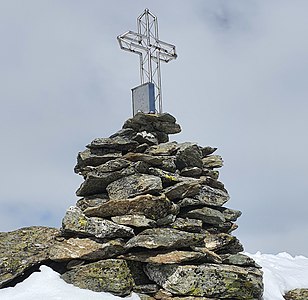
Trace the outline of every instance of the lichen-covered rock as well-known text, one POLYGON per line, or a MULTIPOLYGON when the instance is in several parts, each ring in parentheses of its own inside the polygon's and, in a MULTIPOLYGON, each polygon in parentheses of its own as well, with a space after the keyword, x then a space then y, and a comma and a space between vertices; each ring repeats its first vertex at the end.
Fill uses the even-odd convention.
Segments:
POLYGON ((176 165, 179 170, 181 170, 187 167, 195 167, 202 168, 203 164, 202 159, 202 154, 200 149, 196 144, 188 143, 183 143, 178 145, 178 150, 176 156, 176 165))
POLYGON ((229 200, 230 198, 227 191, 225 191, 218 189, 213 188, 206 185, 202 185, 198 194, 193 197, 194 198, 200 201, 199 203, 201 203, 198 205, 206 205, 221 206, 229 200))
POLYGON ((87 149, 83 151, 78 153, 77 160, 77 164, 73 170, 77 173, 82 172, 83 168, 87 167, 88 166, 98 166, 107 162, 107 161, 116 159, 121 157, 122 156, 121 152, 107 153, 109 154, 100 155, 96 155, 92 153, 91 153, 90 149, 87 149))
POLYGON ((199 193, 200 191, 200 185, 198 180, 194 180, 191 179, 180 182, 174 185, 169 187, 164 190, 164 194, 171 200, 180 199, 182 199, 186 197, 193 197, 199 193))
POLYGON ((203 167, 206 168, 219 168, 223 166, 223 160, 221 156, 217 155, 210 155, 203 158, 202 157, 203 167))
POLYGON ((98 206, 109 201, 109 196, 106 194, 96 194, 98 195, 88 196, 80 199, 76 202, 76 206, 83 210, 87 209, 89 207, 93 207, 98 206))
POLYGON ((89 196, 106 192, 106 187, 111 183, 123 177, 127 176, 132 175, 135 173, 135 169, 133 167, 130 167, 119 170, 110 172, 102 172, 97 169, 87 173, 85 181, 81 184, 81 185, 79 189, 76 191, 76 195, 79 196, 89 196))
POLYGON ((175 264, 182 263, 190 261, 197 261, 203 258, 206 258, 206 255, 200 252, 188 251, 184 251, 174 250, 172 251, 152 251, 142 252, 130 253, 122 255, 118 258, 122 258, 128 260, 143 262, 147 263, 164 264, 175 264))
POLYGON ((202 207, 204 208, 195 209, 191 210, 183 215, 189 218, 202 220, 205 223, 215 225, 223 224, 226 221, 224 215, 219 211, 215 209, 208 207, 202 207))
POLYGON ((60 233, 58 229, 46 227, 33 226, 33 227, 22 228, 11 232, 0 232, 0 288, 5 287, 7 283, 8 283, 17 277, 21 275, 27 270, 36 265, 38 265, 49 259, 49 248, 55 243, 55 239, 60 233))
POLYGON ((161 179, 157 177, 152 175, 139 174, 135 174, 125 177, 121 178, 109 184, 106 189, 111 200, 112 199, 125 199, 133 197, 144 194, 153 194, 155 195, 162 191, 162 183, 161 179))
POLYGON ((242 213, 241 211, 228 208, 222 208, 222 212, 224 217, 226 220, 227 221, 234 221, 234 222, 240 217, 242 213))
POLYGON ((224 254, 224 253, 235 254, 244 250, 242 245, 236 237, 225 233, 219 233, 217 234, 207 234, 205 238, 204 239, 204 246, 209 250, 224 254))
POLYGON ((182 169, 180 173, 182 176, 191 177, 200 177, 202 173, 202 169, 198 167, 186 167, 182 169))
POLYGON ((168 185, 170 185, 178 183, 184 180, 183 179, 181 176, 178 175, 178 174, 165 171, 158 168, 156 168, 150 167, 148 170, 149 174, 156 176, 160 178, 161 178, 163 184, 168 185))
POLYGON ((135 236, 134 235, 133 229, 127 226, 120 225, 108 220, 103 219, 94 217, 88 217, 77 207, 71 206, 67 211, 62 221, 62 232, 65 234, 70 235, 74 234, 84 236, 94 236, 101 239, 108 238, 122 238, 135 236))
POLYGON ((308 288, 304 289, 303 288, 299 288, 290 291, 285 294, 284 297, 287 300, 307 300, 308 298, 308 288))
POLYGON ((202 243, 204 236, 203 234, 186 232, 170 228, 154 228, 152 229, 147 229, 140 233, 136 236, 132 238, 127 242, 126 247, 127 249, 139 247, 150 249, 163 248, 171 248, 176 249, 183 248, 202 243))
POLYGON ((132 291, 133 285, 133 279, 127 264, 125 260, 115 259, 107 259, 81 266, 75 268, 63 274, 61 277, 63 279, 68 283, 72 284, 80 288, 84 289, 88 289, 97 292, 108 292, 112 293, 116 295, 123 296, 128 295, 132 291))
POLYGON ((101 154, 111 153, 114 151, 112 150, 121 151, 129 151, 134 149, 138 146, 138 142, 135 141, 128 138, 124 136, 119 135, 112 138, 98 138, 94 139, 89 145, 85 146, 90 149, 92 153, 101 154))
POLYGON ((147 218, 143 215, 123 215, 121 216, 117 216, 111 217, 111 220, 116 223, 118 224, 131 226, 134 227, 138 227, 147 228, 156 227, 156 223, 154 220, 147 218))
POLYGON ((145 271, 149 278, 161 286, 166 290, 176 295, 186 296, 215 297, 225 299, 259 299, 263 293, 262 273, 259 269, 250 267, 246 268, 220 264, 182 265, 165 265, 149 264, 145 266, 145 271))
POLYGON ((127 160, 134 162, 141 161, 145 162, 151 166, 159 166, 161 165, 163 160, 161 157, 153 156, 143 153, 136 153, 130 152, 126 154, 125 153, 124 158, 127 160))
POLYGON ((105 243, 99 243, 87 238, 79 239, 81 238, 70 238, 68 239, 64 239, 61 241, 57 241, 50 249, 49 259, 56 261, 68 261, 73 259, 90 260, 99 260, 109 258, 116 256, 125 252, 124 247, 124 242, 119 240, 112 240, 105 243))
POLYGON ((236 265, 241 266, 252 267, 261 268, 253 259, 241 253, 236 253, 238 254, 224 254, 219 256, 222 258, 222 262, 225 264, 236 265))
POLYGON ((162 143, 159 144, 154 146, 149 147, 146 151, 146 153, 151 155, 158 156, 169 156, 175 154, 175 153, 177 150, 177 142, 173 141, 172 142, 162 143))
POLYGON ((176 218, 176 219, 170 226, 175 229, 191 232, 200 232, 202 228, 202 221, 200 220, 188 218, 176 218))
POLYGON ((177 207, 163 195, 159 196, 147 195, 141 195, 133 198, 118 200, 111 200, 96 207, 88 208, 84 212, 87 216, 104 217, 110 217, 128 215, 142 215, 150 219, 156 220, 164 217, 170 214, 177 214, 177 207))

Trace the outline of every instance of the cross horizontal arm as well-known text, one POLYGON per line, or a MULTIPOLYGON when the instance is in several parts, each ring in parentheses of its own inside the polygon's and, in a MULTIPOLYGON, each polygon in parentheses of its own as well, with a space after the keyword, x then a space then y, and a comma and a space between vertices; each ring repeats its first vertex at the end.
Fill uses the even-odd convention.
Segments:
MULTIPOLYGON (((173 45, 156 39, 154 44, 146 45, 147 36, 131 31, 127 31, 127 32, 117 37, 121 49, 139 54, 141 54, 145 51, 153 50, 158 52, 159 59, 165 62, 168 62, 173 59, 177 57, 175 50, 175 46, 173 45)), ((157 59, 157 56, 151 55, 155 59, 157 59)))

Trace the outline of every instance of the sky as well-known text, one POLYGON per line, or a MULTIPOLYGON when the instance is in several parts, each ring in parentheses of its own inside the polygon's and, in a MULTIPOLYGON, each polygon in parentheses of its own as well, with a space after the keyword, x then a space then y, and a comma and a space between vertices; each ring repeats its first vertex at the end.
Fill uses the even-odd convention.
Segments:
MULTIPOLYGON (((48 300, 64 300, 68 299, 85 300, 91 299, 94 300, 98 299, 111 300, 119 300, 124 298, 114 296, 109 293, 99 292, 95 292, 88 290, 78 288, 70 284, 65 283, 60 277, 60 275, 48 267, 44 265, 40 267, 40 272, 35 272, 28 278, 14 287, 5 288, 0 290, 0 294, 1 300, 39 300, 43 299, 48 300)), ((258 252, 254 254, 245 253, 251 257, 261 266, 264 273, 263 279, 264 289, 263 300, 284 300, 283 295, 289 291, 298 288, 307 288, 308 284, 308 258, 303 256, 292 256, 285 252, 276 255, 270 254, 262 254, 258 252)), ((125 300, 139 300, 138 294, 132 293, 130 296, 125 298, 125 300)))
POLYGON ((83 180, 73 170, 78 152, 83 151, 88 143, 98 137, 107 137, 121 128, 125 120, 131 116, 131 89, 139 84, 139 56, 120 50, 116 37, 128 30, 136 30, 136 18, 147 8, 158 16, 160 39, 176 45, 178 59, 162 66, 163 110, 175 116, 182 127, 182 133, 170 137, 171 140, 196 142, 200 145, 218 147, 217 153, 223 157, 225 163, 220 176, 232 198, 225 206, 240 210, 244 213, 238 221, 239 229, 234 232, 248 252, 276 253, 286 251, 293 255, 308 255, 308 203, 307 199, 308 185, 307 135, 308 121, 308 37, 308 2, 304 0, 218 0, 170 1, 126 0, 109 1, 97 0, 0 0, 0 139, 0 164, 2 168, 0 180, 0 231, 10 231, 22 227, 36 225, 60 227, 66 209, 78 201, 75 192, 83 180))

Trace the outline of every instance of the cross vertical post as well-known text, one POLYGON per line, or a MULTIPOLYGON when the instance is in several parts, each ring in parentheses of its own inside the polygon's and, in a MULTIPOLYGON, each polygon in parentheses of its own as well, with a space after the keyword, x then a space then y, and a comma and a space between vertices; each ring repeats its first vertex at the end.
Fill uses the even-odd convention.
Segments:
POLYGON ((176 50, 174 45, 159 40, 158 33, 158 24, 157 17, 148 10, 150 9, 145 9, 143 13, 137 18, 137 32, 128 31, 117 37, 121 49, 132 52, 140 56, 140 74, 141 84, 148 83, 153 83, 155 90, 155 104, 159 104, 154 106, 157 113, 162 113, 162 95, 160 62, 162 61, 167 63, 172 60, 177 58, 176 50))

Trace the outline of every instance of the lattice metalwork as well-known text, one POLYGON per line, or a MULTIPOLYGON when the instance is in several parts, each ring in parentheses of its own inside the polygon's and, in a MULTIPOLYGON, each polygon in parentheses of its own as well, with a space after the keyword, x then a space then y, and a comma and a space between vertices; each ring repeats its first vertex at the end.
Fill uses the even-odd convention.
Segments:
POLYGON ((159 40, 158 33, 158 24, 157 17, 148 10, 150 9, 146 9, 137 19, 137 24, 138 32, 129 31, 117 37, 121 49, 139 54, 140 58, 140 74, 141 84, 148 82, 152 82, 155 87, 155 102, 158 106, 156 104, 156 109, 158 113, 162 113, 162 98, 161 75, 161 71, 160 62, 162 61, 167 63, 172 60, 177 58, 176 50, 174 45, 159 40))

